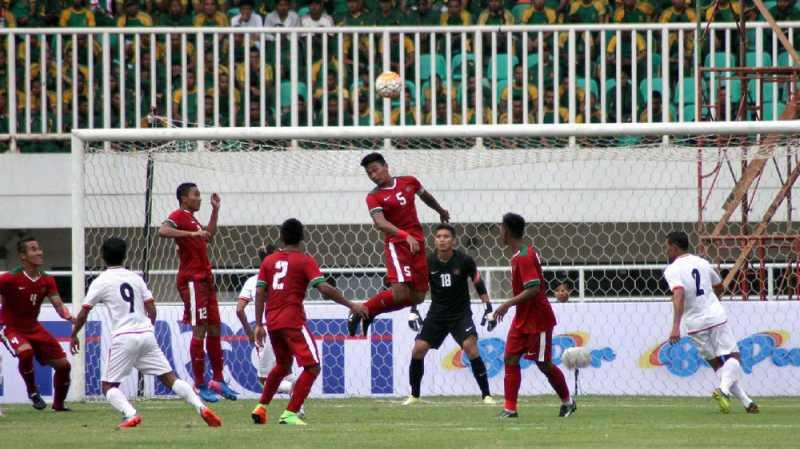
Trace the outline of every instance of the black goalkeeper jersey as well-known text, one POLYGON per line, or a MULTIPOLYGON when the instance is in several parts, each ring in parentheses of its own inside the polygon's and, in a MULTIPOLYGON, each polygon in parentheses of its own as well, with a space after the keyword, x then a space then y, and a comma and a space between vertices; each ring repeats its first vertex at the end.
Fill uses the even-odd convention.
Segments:
POLYGON ((469 281, 476 278, 477 268, 475 261, 469 256, 455 249, 452 257, 446 262, 440 261, 435 252, 428 255, 429 282, 431 289, 432 302, 427 316, 439 319, 449 319, 460 318, 466 314, 471 315, 469 288, 469 281))

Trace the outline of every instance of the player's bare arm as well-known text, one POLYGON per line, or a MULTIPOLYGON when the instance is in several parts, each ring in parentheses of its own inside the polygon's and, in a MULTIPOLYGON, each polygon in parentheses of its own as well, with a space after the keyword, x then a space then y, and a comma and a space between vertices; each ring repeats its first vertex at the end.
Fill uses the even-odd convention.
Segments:
POLYGON ((211 238, 215 235, 217 231, 217 227, 218 217, 221 200, 217 193, 213 193, 211 196, 210 201, 212 208, 211 214, 206 230, 209 234, 209 238, 211 238))
POLYGON ((177 229, 173 223, 169 221, 165 221, 160 227, 158 233, 159 237, 165 238, 169 238, 200 237, 205 240, 209 240, 211 236, 210 232, 208 230, 186 231, 177 229))
POLYGON ((48 296, 49 303, 50 302, 55 310, 61 318, 68 321, 72 321, 73 319, 72 315, 68 308, 57 293, 55 293, 48 296))
POLYGON ((144 300, 144 304, 145 312, 151 323, 151 324, 155 325, 155 323, 157 316, 157 311, 154 298, 149 298, 144 300))
POLYGON ((253 330, 246 315, 245 309, 248 303, 248 302, 240 298, 237 303, 236 310, 236 314, 241 324, 243 330, 250 340, 251 344, 255 342, 253 330))
POLYGON ((254 334, 255 345, 260 348, 264 346, 266 335, 263 322, 264 318, 264 310, 267 293, 265 286, 259 285, 256 290, 255 309, 255 314, 256 324, 254 334))
POLYGON ((351 313, 358 315, 365 319, 368 317, 368 313, 365 307, 361 303, 357 303, 346 299, 338 289, 332 286, 327 282, 322 282, 316 286, 317 290, 327 299, 331 300, 350 309, 351 313))
POLYGON ((674 288, 672 297, 673 309, 673 324, 669 339, 670 343, 675 344, 680 340, 680 326, 685 304, 684 299, 684 290, 681 288, 674 288))
POLYGON ((388 235, 401 237, 405 239, 409 246, 412 254, 416 254, 419 250, 419 242, 413 237, 406 232, 396 227, 385 218, 383 212, 378 211, 373 213, 372 214, 373 223, 376 229, 388 235))
POLYGON ((75 318, 74 318, 71 335, 70 350, 73 355, 79 354, 80 349, 80 342, 78 336, 79 333, 84 326, 87 320, 91 307, 84 306, 75 318))
POLYGON ((443 208, 429 191, 423 189, 421 193, 417 196, 429 207, 434 210, 438 213, 440 217, 440 221, 444 223, 449 223, 450 219, 449 211, 443 208))
POLYGON ((519 294, 497 307, 494 313, 495 320, 501 321, 510 308, 533 300, 539 294, 540 286, 536 285, 524 290, 519 294))

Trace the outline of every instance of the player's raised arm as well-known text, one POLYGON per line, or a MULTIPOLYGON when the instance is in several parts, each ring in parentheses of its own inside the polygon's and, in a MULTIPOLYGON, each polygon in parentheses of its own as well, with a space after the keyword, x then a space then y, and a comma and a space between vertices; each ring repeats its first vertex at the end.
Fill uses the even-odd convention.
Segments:
POLYGON ((416 254, 419 250, 419 243, 416 238, 415 238, 403 230, 398 228, 386 219, 382 211, 373 211, 371 208, 371 214, 375 228, 387 235, 392 236, 396 236, 405 240, 408 244, 412 254, 416 254))
POLYGON ((217 193, 213 193, 210 199, 212 210, 210 218, 206 228, 209 234, 209 237, 213 237, 216 233, 217 229, 218 216, 221 200, 217 193))
POLYGON ((440 221, 444 223, 449 223, 450 219, 449 211, 443 208, 431 193, 420 186, 419 190, 417 193, 420 199, 429 207, 438 213, 440 217, 440 221))
POLYGON ((197 236, 208 240, 210 233, 206 230, 190 231, 186 231, 178 229, 175 223, 168 219, 160 226, 158 236, 164 238, 173 238, 193 237, 197 236))

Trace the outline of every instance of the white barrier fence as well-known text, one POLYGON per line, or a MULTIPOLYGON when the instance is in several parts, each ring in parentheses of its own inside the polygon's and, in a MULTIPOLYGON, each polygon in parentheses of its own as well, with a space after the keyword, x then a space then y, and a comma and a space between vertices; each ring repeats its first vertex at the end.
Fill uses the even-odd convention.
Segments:
MULTIPOLYGON (((714 372, 701 360, 689 339, 684 337, 676 346, 666 343, 671 323, 671 305, 667 302, 628 302, 624 303, 570 303, 554 305, 559 320, 554 337, 554 362, 560 364, 561 351, 572 346, 586 346, 592 352, 592 366, 581 372, 581 393, 608 395, 659 395, 700 396, 708 394, 716 383, 714 372)), ((409 393, 407 367, 415 334, 408 328, 404 310, 377 319, 368 338, 346 336, 346 311, 338 306, 326 304, 307 305, 309 324, 322 356, 322 373, 311 392, 313 397, 382 396, 401 396, 409 393)), ((739 341, 747 391, 755 396, 795 396, 800 390, 800 341, 796 334, 800 328, 800 309, 795 302, 725 302, 730 325, 739 341)), ((426 374, 422 387, 423 395, 477 395, 477 389, 466 359, 449 338, 439 351, 431 351, 426 360, 426 374)), ((255 398, 259 392, 254 363, 254 349, 242 332, 232 305, 223 305, 221 310, 227 379, 245 398, 255 398)), ((162 347, 181 378, 190 379, 188 350, 191 331, 180 322, 182 308, 171 305, 160 305, 156 333, 162 347)), ((99 380, 109 332, 105 312, 95 309, 87 326, 85 393, 71 391, 72 397, 95 397, 100 395, 99 380)), ((510 316, 491 333, 479 326, 481 353, 487 367, 492 392, 502 395, 504 341, 510 320, 510 316)), ((25 388, 17 372, 15 359, 5 350, 0 350, 3 379, 0 402, 26 402, 25 388)), ((523 371, 522 395, 551 394, 550 388, 534 366, 526 362, 523 371)), ((59 319, 50 307, 44 307, 40 321, 68 348, 69 324, 59 319)), ((52 394, 50 383, 52 370, 36 365, 36 373, 40 389, 45 396, 52 394)), ((151 398, 169 393, 146 378, 143 394, 151 398)), ((130 394, 136 394, 136 377, 135 373, 122 387, 130 394)), ((477 323, 483 309, 475 304, 472 315, 477 323)))
MULTIPOLYGON (((8 117, 0 127, 0 140, 21 140, 66 139, 71 128, 117 128, 154 126, 146 119, 151 110, 167 119, 168 126, 327 126, 495 124, 500 123, 562 123, 681 122, 705 119, 734 120, 739 99, 746 96, 751 107, 746 118, 778 119, 795 85, 753 79, 744 90, 724 72, 700 72, 700 68, 757 67, 786 67, 795 65, 765 22, 748 22, 745 61, 740 61, 736 23, 702 24, 709 32, 696 42, 694 23, 681 23, 450 27, 375 27, 319 29, 291 28, 182 28, 0 29, 7 57, 7 98, 0 98, 8 117), (384 70, 400 71, 406 86, 398 100, 377 101, 374 91, 374 78, 384 70)), ((800 22, 780 23, 791 42, 798 42, 800 22)))

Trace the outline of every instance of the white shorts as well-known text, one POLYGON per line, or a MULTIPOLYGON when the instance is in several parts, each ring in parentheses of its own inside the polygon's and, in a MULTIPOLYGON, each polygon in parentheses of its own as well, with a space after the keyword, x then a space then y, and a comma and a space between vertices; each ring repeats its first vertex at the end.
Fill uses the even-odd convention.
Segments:
MULTIPOLYGON (((254 347, 252 355, 254 364, 257 369, 257 376, 260 378, 266 378, 271 370, 273 369, 276 363, 276 358, 269 337, 266 337, 264 347, 260 348, 254 347)), ((296 379, 295 372, 297 372, 296 363, 294 361, 292 373, 288 374, 284 379, 286 381, 292 382, 296 379)))
POLYGON ((122 383, 134 367, 143 374, 159 376, 174 371, 158 345, 153 332, 147 331, 140 333, 124 333, 113 337, 104 368, 102 381, 112 383, 122 383))
POLYGON ((726 322, 701 332, 690 334, 691 339, 698 348, 701 357, 707 360, 737 352, 739 352, 737 341, 726 322))

